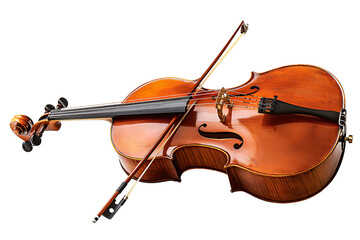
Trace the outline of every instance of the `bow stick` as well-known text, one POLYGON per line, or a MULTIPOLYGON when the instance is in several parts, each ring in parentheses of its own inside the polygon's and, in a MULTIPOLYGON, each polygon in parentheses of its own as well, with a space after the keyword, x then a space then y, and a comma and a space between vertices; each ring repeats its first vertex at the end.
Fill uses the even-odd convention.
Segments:
MULTIPOLYGON (((96 216, 93 221, 95 224, 101 216, 105 216, 106 218, 111 219, 115 215, 118 210, 126 201, 137 183, 145 173, 155 159, 158 154, 165 145, 170 139, 187 115, 195 105, 196 103, 195 101, 183 115, 180 120, 181 114, 175 115, 164 130, 160 136, 150 149, 138 164, 128 176, 124 182, 120 185, 113 195, 104 206, 96 216), (170 133, 169 135, 158 152, 157 152, 141 175, 126 195, 122 199, 117 205, 116 203, 116 197, 125 189, 127 185, 134 176, 143 165, 153 152, 159 145, 168 133, 170 133)), ((201 88, 204 83, 222 61, 227 55, 242 36, 246 33, 248 29, 248 25, 242 21, 231 37, 217 56, 214 60, 194 85, 194 87, 189 95, 195 96, 201 88), (240 29, 240 34, 234 42, 229 49, 227 49, 230 44, 238 33, 240 29)))

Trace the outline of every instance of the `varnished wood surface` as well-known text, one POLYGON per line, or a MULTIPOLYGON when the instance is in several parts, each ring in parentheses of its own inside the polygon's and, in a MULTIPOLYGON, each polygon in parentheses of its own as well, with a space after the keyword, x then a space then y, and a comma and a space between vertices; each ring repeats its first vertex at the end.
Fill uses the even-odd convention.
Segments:
MULTIPOLYGON (((267 115, 258 113, 256 109, 249 109, 242 106, 256 107, 257 101, 231 97, 234 102, 234 106, 227 114, 225 123, 220 123, 215 108, 215 101, 211 98, 203 99, 199 94, 197 105, 185 120, 161 154, 163 161, 155 161, 157 165, 152 166, 144 176, 144 181, 179 180, 181 173, 187 169, 207 166, 198 163, 205 160, 209 169, 215 169, 224 172, 228 171, 233 191, 243 190, 265 199, 267 197, 255 191, 266 183, 270 183, 273 178, 277 182, 283 179, 279 186, 289 184, 288 191, 301 190, 303 194, 289 196, 281 198, 282 193, 277 196, 269 196, 267 200, 276 201, 294 201, 292 198, 303 199, 306 194, 314 193, 320 190, 318 186, 306 191, 300 189, 296 182, 299 181, 306 185, 313 181, 323 185, 331 178, 339 160, 339 154, 335 154, 326 171, 319 175, 314 169, 324 165, 325 160, 329 158, 338 140, 339 129, 337 124, 316 117, 301 115, 267 115), (207 132, 233 132, 239 134, 243 140, 243 146, 239 149, 233 148, 238 139, 220 139, 205 138, 199 134, 198 129, 205 122, 207 132), (308 176, 305 180, 300 178, 291 184, 292 176, 302 174, 308 176), (184 157, 186 146, 190 146, 188 158, 184 157), (212 152, 213 159, 206 153, 205 148, 212 152), (224 164, 223 169, 219 168, 218 164, 224 164), (200 153, 198 157, 194 157, 195 152, 200 153), (200 146, 195 150, 194 145, 200 146), (258 181, 255 185, 249 184, 258 181), (312 170, 313 175, 309 174, 312 170), (214 165, 216 161, 220 162, 214 165)), ((253 95, 259 97, 272 97, 276 94, 280 100, 293 104, 305 107, 324 110, 339 111, 344 107, 344 98, 341 87, 333 76, 320 68, 304 65, 295 65, 276 69, 260 74, 254 73, 249 81, 242 85, 228 90, 229 94, 233 95, 253 92, 252 86, 257 86, 261 89, 253 95)), ((138 118, 131 117, 114 120, 112 130, 112 140, 115 148, 121 156, 121 164, 126 171, 130 172, 160 134, 172 117, 163 115, 138 118)), ((130 94, 125 102, 177 94, 189 92, 195 82, 171 78, 151 81, 141 86, 130 94)), ((213 90, 213 95, 217 95, 218 90, 213 90)))
POLYGON ((43 132, 44 131, 58 131, 61 127, 61 122, 57 121, 40 120, 34 124, 32 120, 28 117, 24 115, 17 115, 15 116, 14 116, 10 123, 10 127, 13 132, 21 139, 25 141, 29 141, 32 135, 33 135, 40 132, 39 131, 43 132))
POLYGON ((329 156, 329 157, 316 167, 311 169, 310 170, 299 174, 284 176, 278 176, 262 175, 239 168, 235 167, 227 168, 230 182, 231 184, 231 191, 245 191, 259 198, 270 201, 279 202, 289 202, 302 200, 312 196, 322 190, 332 179, 335 175, 340 165, 342 155, 341 144, 339 143, 333 152, 329 156))

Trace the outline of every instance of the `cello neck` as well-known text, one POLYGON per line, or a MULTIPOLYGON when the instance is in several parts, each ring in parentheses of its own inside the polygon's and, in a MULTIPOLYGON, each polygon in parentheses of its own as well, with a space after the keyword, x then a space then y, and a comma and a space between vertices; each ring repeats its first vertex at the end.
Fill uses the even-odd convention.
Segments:
POLYGON ((114 104, 95 106, 72 108, 65 108, 52 110, 47 117, 48 120, 73 120, 96 119, 108 119, 125 116, 145 115, 154 114, 166 114, 185 113, 187 109, 188 102, 191 97, 187 95, 186 97, 182 97, 149 101, 137 102, 134 103, 114 104))

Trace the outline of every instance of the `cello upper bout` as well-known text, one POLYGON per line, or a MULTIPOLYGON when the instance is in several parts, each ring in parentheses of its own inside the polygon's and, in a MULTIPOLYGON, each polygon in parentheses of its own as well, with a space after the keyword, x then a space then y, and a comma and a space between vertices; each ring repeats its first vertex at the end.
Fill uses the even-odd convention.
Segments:
POLYGON ((305 107, 324 110, 341 112, 339 111, 345 107, 345 96, 341 85, 333 74, 317 66, 297 64, 299 65, 294 65, 284 66, 260 73, 252 72, 250 80, 237 88, 240 90, 246 87, 256 85, 260 87, 260 91, 256 94, 262 97, 272 97, 276 94, 280 100, 293 104, 305 107))
POLYGON ((253 71, 252 70, 249 81, 255 78, 259 75, 260 75, 260 73, 253 71))
POLYGON ((145 83, 135 89, 124 99, 123 104, 132 101, 157 100, 172 97, 176 97, 187 96, 194 86, 197 80, 188 80, 180 78, 169 77, 167 78, 163 78, 155 79, 151 81, 145 83))

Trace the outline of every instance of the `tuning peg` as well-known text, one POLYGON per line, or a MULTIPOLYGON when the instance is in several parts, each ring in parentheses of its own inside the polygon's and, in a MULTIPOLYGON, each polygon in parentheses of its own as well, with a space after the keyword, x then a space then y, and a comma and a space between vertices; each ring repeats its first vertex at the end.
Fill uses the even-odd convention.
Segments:
POLYGON ((30 141, 25 141, 22 143, 22 147, 25 152, 29 152, 32 151, 33 147, 30 141))
POLYGON ((67 107, 68 106, 68 102, 67 99, 66 99, 62 97, 60 98, 59 98, 57 107, 58 109, 67 107))
POLYGON ((55 109, 55 107, 51 104, 47 104, 45 107, 45 113, 49 113, 51 111, 55 109))
POLYGON ((39 146, 41 143, 41 137, 38 135, 35 134, 31 136, 30 141, 32 144, 32 145, 37 146, 39 146))

